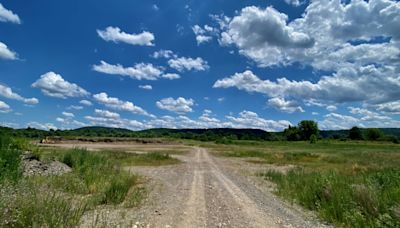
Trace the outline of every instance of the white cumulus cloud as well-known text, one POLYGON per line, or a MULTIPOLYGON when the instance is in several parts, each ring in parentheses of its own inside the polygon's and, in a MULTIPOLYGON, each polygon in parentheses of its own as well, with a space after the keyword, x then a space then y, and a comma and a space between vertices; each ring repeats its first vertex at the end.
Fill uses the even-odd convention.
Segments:
POLYGON ((46 95, 51 97, 62 98, 64 99, 68 97, 81 97, 90 95, 90 93, 76 84, 68 82, 62 78, 62 76, 53 72, 49 72, 42 75, 37 81, 32 84, 32 87, 40 89, 46 95))
POLYGON ((150 85, 139 85, 138 87, 141 89, 148 90, 152 90, 152 86, 150 85))
POLYGON ((86 106, 92 106, 93 105, 91 101, 87 100, 81 100, 79 103, 86 106))
POLYGON ((162 77, 163 78, 171 80, 178 79, 180 78, 180 75, 175 73, 165 73, 167 74, 163 74, 162 77))
POLYGON ((146 111, 140 107, 135 105, 131 102, 127 101, 123 101, 117 98, 113 97, 109 97, 107 93, 101 92, 103 93, 95 94, 93 96, 94 100, 99 103, 104 105, 109 108, 116 110, 127 111, 136 114, 138 114, 152 117, 154 116, 150 114, 146 111))
POLYGON ((12 11, 7 9, 0 3, 0 22, 9 22, 17 24, 21 24, 21 21, 18 15, 13 13, 12 11))
POLYGON ((177 56, 173 51, 169 50, 162 50, 164 49, 157 51, 152 54, 151 57, 156 58, 154 59, 165 58, 167 59, 172 58, 177 58, 177 56))
POLYGON ((9 105, 2 101, 0 101, 0 113, 7 113, 11 111, 12 111, 12 110, 9 105))
POLYGON ((162 68, 151 65, 153 64, 147 63, 140 63, 136 64, 132 67, 123 67, 123 66, 119 64, 115 65, 110 64, 104 61, 101 61, 99 65, 94 65, 92 70, 102 73, 114 75, 128 76, 133 79, 140 80, 156 80, 160 77, 162 76, 163 72, 162 68))
POLYGON ((112 26, 108 27, 104 30, 97 30, 98 35, 104 40, 107 41, 111 41, 117 43, 121 42, 133 45, 150 46, 154 46, 153 42, 155 38, 153 34, 147 31, 143 31, 142 33, 138 34, 129 34, 125 32, 121 31, 121 29, 117 27, 110 27, 112 26))
POLYGON ((276 97, 268 100, 268 105, 274 108, 283 112, 289 113, 300 112, 304 112, 303 108, 296 103, 298 102, 292 101, 288 101, 283 98, 277 97, 276 97))
POLYGON ((72 113, 68 112, 62 112, 62 115, 68 118, 73 118, 76 116, 72 113))
POLYGON ((262 80, 251 71, 248 70, 242 73, 237 73, 229 77, 218 80, 214 84, 213 88, 225 88, 234 87, 249 92, 256 92, 265 94, 271 97, 279 96, 282 97, 294 97, 301 100, 307 100, 312 99, 330 101, 337 103, 352 102, 381 103, 390 101, 394 99, 400 99, 400 80, 397 76, 395 68, 376 68, 373 64, 365 67, 361 67, 356 70, 352 68, 343 68, 334 75, 321 77, 319 81, 315 82, 307 81, 292 81, 285 78, 279 78, 275 81, 266 80, 262 80))
POLYGON ((162 99, 161 100, 156 102, 156 104, 158 108, 166 110, 177 113, 184 113, 191 112, 193 111, 192 107, 194 104, 194 100, 192 99, 186 99, 182 97, 175 99, 171 97, 162 99))
POLYGON ((277 121, 265 119, 261 117, 256 113, 251 111, 243 110, 245 111, 240 112, 238 117, 231 116, 227 116, 227 119, 231 121, 232 127, 239 128, 249 128, 262 129, 268 131, 281 131, 286 128, 290 125, 292 125, 289 121, 285 120, 281 120, 277 121))
POLYGON ((16 93, 9 87, 0 84, 0 96, 2 96, 6 98, 15 100, 23 102, 26 104, 30 105, 34 105, 39 103, 39 100, 36 98, 26 98, 16 93))
POLYGON ((200 25, 195 25, 191 28, 194 33, 196 37, 196 40, 198 45, 211 41, 213 39, 212 35, 216 32, 213 28, 207 25, 205 25, 203 29, 200 25))
POLYGON ((0 43, 0 59, 10 60, 14 60, 18 59, 18 57, 17 53, 9 49, 7 45, 1 42, 0 43))
POLYGON ((106 110, 95 109, 95 113, 96 115, 101 117, 108 118, 116 119, 120 118, 120 115, 118 113, 114 112, 113 112, 106 110))
POLYGON ((284 0, 287 4, 291 5, 296 6, 296 7, 301 5, 302 3, 303 5, 303 2, 299 0, 284 0))
POLYGON ((198 57, 194 59, 189 57, 181 57, 177 58, 168 60, 168 63, 170 67, 179 71, 180 72, 188 71, 193 70, 200 71, 204 71, 208 69, 209 69, 209 67, 207 61, 203 60, 202 58, 198 57))

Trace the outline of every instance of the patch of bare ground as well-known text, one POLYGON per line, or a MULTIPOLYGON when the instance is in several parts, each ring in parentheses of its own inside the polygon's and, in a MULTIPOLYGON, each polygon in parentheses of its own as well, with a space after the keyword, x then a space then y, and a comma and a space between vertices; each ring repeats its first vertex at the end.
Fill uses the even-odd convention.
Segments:
POLYGON ((52 148, 73 149, 71 148, 85 148, 91 151, 114 150, 118 151, 122 151, 134 153, 141 152, 162 152, 176 154, 184 153, 191 149, 190 147, 177 143, 162 144, 156 143, 146 143, 146 144, 131 142, 108 142, 92 143, 77 141, 62 141, 64 142, 54 143, 49 144, 43 143, 39 144, 41 147, 52 148))
MULTIPOLYGON (((265 165, 249 163, 243 160, 230 159, 211 156, 205 148, 194 148, 191 152, 178 157, 184 162, 177 165, 156 167, 126 167, 129 171, 139 174, 147 178, 148 198, 139 208, 127 209, 104 208, 87 213, 82 219, 81 227, 101 226, 108 227, 118 226, 123 227, 326 227, 313 217, 290 205, 283 202, 271 193, 271 189, 265 185, 266 181, 262 181, 255 174, 266 170, 265 165)), ((277 167, 281 169, 289 169, 282 167, 277 167)))

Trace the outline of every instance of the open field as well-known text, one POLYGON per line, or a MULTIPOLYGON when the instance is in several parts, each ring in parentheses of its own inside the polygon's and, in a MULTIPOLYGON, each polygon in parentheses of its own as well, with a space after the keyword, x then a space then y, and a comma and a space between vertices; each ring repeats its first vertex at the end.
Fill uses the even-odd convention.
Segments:
POLYGON ((127 142, 111 143, 97 142, 93 143, 64 141, 56 144, 40 144, 36 146, 17 141, 11 142, 11 148, 2 159, 17 160, 20 151, 30 150, 37 159, 43 162, 59 161, 72 168, 71 172, 59 175, 23 177, 17 163, 10 163, 9 171, 2 175, 0 207, 2 225, 27 226, 43 225, 56 226, 61 224, 84 227, 194 227, 329 227, 326 222, 339 227, 395 227, 399 225, 400 179, 400 146, 396 144, 360 141, 347 142, 333 141, 320 141, 314 145, 307 142, 277 142, 233 141, 231 145, 186 140, 163 143, 137 143, 127 142))
POLYGON ((316 211, 323 219, 338 226, 351 227, 399 227, 400 217, 400 146, 395 144, 359 141, 355 142, 323 141, 316 144, 310 144, 306 142, 279 142, 257 143, 253 145, 206 145, 212 149, 216 155, 234 158, 247 161, 255 166, 268 168, 258 173, 260 176, 275 183, 275 192, 289 201, 303 206, 308 209, 316 211))

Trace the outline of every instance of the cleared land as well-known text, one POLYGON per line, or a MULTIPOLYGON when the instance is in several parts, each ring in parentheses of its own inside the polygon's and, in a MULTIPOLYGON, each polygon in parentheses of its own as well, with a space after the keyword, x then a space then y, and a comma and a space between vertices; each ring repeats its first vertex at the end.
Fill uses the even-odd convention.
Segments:
POLYGON ((318 227, 322 226, 303 213, 282 202, 261 185, 255 184, 255 177, 247 176, 242 168, 248 168, 227 159, 215 158, 204 148, 194 147, 190 152, 178 157, 184 162, 175 166, 152 167, 127 167, 132 173, 136 173, 149 178, 150 191, 148 201, 138 209, 124 210, 116 210, 102 209, 93 211, 85 216, 82 225, 86 227, 94 226, 93 222, 106 226, 113 226, 117 225, 128 226, 136 223, 138 227, 259 227, 318 227))
MULTIPOLYGON (((58 160, 72 167, 72 172, 54 177, 34 177, 24 178, 8 189, 2 188, 3 194, 11 194, 11 198, 1 197, 0 208, 3 213, 11 213, 1 202, 16 206, 15 210, 22 210, 22 216, 33 216, 35 223, 30 224, 31 220, 17 221, 17 225, 26 225, 45 224, 49 226, 62 224, 77 225, 81 227, 320 227, 330 226, 319 220, 318 217, 338 227, 396 227, 400 220, 400 146, 388 143, 324 141, 313 144, 306 142, 271 142, 237 141, 232 144, 201 143, 197 141, 169 142, 163 143, 132 143, 126 142, 112 143, 64 142, 56 144, 43 145, 35 154, 43 161, 58 160), (46 210, 47 217, 33 211, 46 210), (15 202, 13 193, 17 192, 15 202), (50 192, 43 196, 42 192, 50 192), (35 197, 31 199, 32 191, 35 197)), ((13 215, 0 214, 4 218, 20 218, 13 215)))

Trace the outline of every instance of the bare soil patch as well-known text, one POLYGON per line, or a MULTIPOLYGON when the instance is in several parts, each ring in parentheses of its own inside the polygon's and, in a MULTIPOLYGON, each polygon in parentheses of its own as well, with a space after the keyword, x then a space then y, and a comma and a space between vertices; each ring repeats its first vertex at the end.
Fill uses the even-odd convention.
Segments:
POLYGON ((191 152, 178 157, 184 162, 177 165, 154 167, 125 167, 131 172, 140 174, 147 179, 148 199, 139 208, 129 209, 117 209, 103 208, 86 214, 82 220, 81 227, 90 227, 98 225, 109 227, 117 226, 124 227, 245 227, 323 227, 326 226, 316 221, 314 217, 304 213, 299 209, 285 203, 271 193, 254 174, 260 171, 252 164, 245 161, 233 161, 226 158, 218 158, 211 155, 205 148, 193 148, 191 152))

